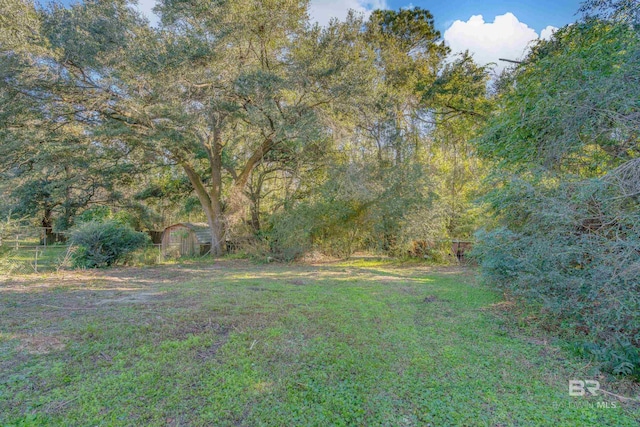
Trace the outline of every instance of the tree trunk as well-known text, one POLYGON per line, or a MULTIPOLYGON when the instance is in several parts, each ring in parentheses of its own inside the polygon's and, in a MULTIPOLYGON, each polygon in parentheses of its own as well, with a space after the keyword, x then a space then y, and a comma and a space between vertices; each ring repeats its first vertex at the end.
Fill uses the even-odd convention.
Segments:
MULTIPOLYGON (((226 227, 225 214, 222 209, 222 144, 219 126, 215 127, 211 137, 200 136, 201 142, 208 153, 210 169, 211 186, 209 192, 205 187, 201 178, 188 161, 179 161, 185 171, 193 187, 205 213, 211 233, 211 256, 220 256, 226 252, 226 242, 225 237, 226 227)), ((243 194, 249 178, 254 169, 262 160, 265 154, 274 148, 274 141, 269 137, 263 141, 261 145, 251 156, 239 174, 234 176, 232 194, 243 194)), ((233 216, 233 212, 227 213, 233 216)))
MULTIPOLYGON (((221 209, 217 208, 214 206, 205 207, 205 211, 211 233, 211 247, 210 254, 213 256, 220 256, 226 252, 225 235, 224 221, 221 209)), ((220 206, 219 202, 217 206, 220 206)))
POLYGON ((259 210, 259 206, 257 202, 254 202, 251 208, 251 226, 253 230, 256 234, 260 232, 261 227, 260 225, 259 210))
POLYGON ((251 180, 246 193, 248 197, 250 204, 250 225, 254 233, 257 234, 260 232, 261 225, 260 224, 260 204, 262 188, 264 182, 265 176, 264 174, 260 174, 255 181, 251 180))
POLYGON ((210 254, 213 256, 220 256, 226 251, 225 238, 225 234, 224 219, 222 209, 222 204, 219 193, 212 192, 208 193, 205 188, 201 179, 190 164, 186 163, 181 163, 193 187, 205 213, 211 233, 211 249, 210 254))
POLYGON ((45 245, 52 245, 55 241, 55 237, 53 233, 52 211, 49 207, 45 207, 44 214, 42 220, 42 226, 44 230, 44 234, 41 240, 40 244, 45 245))

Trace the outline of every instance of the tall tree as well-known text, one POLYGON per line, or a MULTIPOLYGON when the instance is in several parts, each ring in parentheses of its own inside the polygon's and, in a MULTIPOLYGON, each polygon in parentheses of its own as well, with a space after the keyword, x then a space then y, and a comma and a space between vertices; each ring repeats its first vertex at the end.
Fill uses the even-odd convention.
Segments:
POLYGON ((253 170, 268 158, 273 162, 299 152, 301 147, 321 141, 323 132, 319 125, 319 111, 323 106, 349 94, 357 84, 341 77, 362 60, 335 40, 349 39, 358 29, 356 20, 346 24, 335 23, 325 30, 307 27, 306 2, 292 0, 216 2, 163 2, 157 7, 163 22, 159 29, 152 29, 123 1, 93 0, 66 8, 54 6, 43 12, 43 46, 49 49, 30 65, 39 77, 23 83, 23 92, 39 97, 71 122, 77 122, 87 126, 93 136, 113 145, 139 149, 162 160, 178 164, 185 172, 205 212, 212 234, 212 254, 220 254, 224 249, 225 231, 244 203, 243 197, 253 170))
POLYGON ((2 2, 2 8, 16 14, 17 22, 10 21, 3 15, 2 27, 4 36, 0 42, 0 101, 0 175, 6 184, 2 189, 7 208, 17 215, 30 215, 36 217, 50 240, 54 226, 63 231, 73 224, 73 219, 77 212, 93 203, 115 202, 114 185, 124 183, 137 167, 132 150, 101 135, 91 134, 91 121, 79 107, 66 105, 56 87, 58 80, 53 73, 58 55, 43 35, 42 16, 31 3, 18 0, 2 2))

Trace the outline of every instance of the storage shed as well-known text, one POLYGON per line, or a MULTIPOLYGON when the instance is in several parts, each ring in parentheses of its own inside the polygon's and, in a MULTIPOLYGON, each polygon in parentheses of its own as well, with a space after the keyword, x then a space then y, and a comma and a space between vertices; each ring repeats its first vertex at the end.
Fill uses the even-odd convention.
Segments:
POLYGON ((165 228, 162 237, 162 250, 164 255, 183 256, 206 255, 211 249, 211 233, 207 223, 191 223, 185 222, 171 225, 165 228))

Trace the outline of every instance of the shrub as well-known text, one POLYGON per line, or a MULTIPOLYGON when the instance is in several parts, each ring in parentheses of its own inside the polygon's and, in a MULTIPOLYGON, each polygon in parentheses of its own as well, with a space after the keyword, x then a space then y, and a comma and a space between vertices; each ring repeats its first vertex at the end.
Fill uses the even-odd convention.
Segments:
POLYGON ((88 221, 71 232, 71 243, 79 248, 73 253, 73 263, 75 267, 92 268, 107 267, 124 260, 131 253, 137 249, 143 247, 149 243, 149 237, 144 233, 138 232, 127 226, 113 220, 101 221, 88 221))
POLYGON ((292 261, 300 258, 312 248, 312 223, 315 216, 311 210, 306 204, 273 216, 265 237, 266 237, 269 244, 268 251, 277 261, 292 261))
POLYGON ((543 308, 547 322, 551 320, 579 342, 585 353, 603 362, 602 366, 613 373, 640 375, 640 224, 640 109, 637 101, 640 97, 640 39, 637 26, 609 20, 589 19, 560 29, 549 41, 539 41, 528 56, 501 84, 497 108, 477 142, 478 153, 493 164, 488 201, 497 227, 479 234, 476 249, 485 279, 504 288, 514 295, 543 308))
POLYGON ((155 265, 163 262, 165 258, 160 248, 156 246, 150 245, 149 246, 145 246, 132 252, 126 257, 126 261, 127 265, 140 266, 146 266, 155 265))
POLYGON ((640 279, 640 202, 637 196, 626 197, 623 187, 611 184, 606 178, 567 183, 549 187, 536 185, 535 190, 521 182, 513 182, 500 190, 501 198, 494 199, 494 208, 512 219, 503 221, 506 225, 492 230, 479 232, 474 252, 479 259, 484 280, 500 287, 513 296, 541 306, 551 319, 561 322, 573 340, 579 341, 584 354, 602 362, 602 366, 612 373, 640 376, 640 279))

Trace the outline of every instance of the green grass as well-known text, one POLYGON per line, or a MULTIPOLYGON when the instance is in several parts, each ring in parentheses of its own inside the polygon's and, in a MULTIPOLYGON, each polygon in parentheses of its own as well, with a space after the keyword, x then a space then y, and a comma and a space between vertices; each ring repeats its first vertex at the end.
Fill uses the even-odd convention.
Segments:
MULTIPOLYGON (((303 425, 318 426, 340 425, 403 426, 483 425, 632 426, 640 422, 639 406, 605 396, 569 397, 568 380, 596 378, 586 362, 573 358, 559 343, 537 332, 517 328, 507 313, 499 311, 500 295, 476 284, 471 270, 449 269, 430 270, 417 264, 398 265, 382 260, 362 260, 317 266, 258 264, 230 260, 214 263, 199 263, 12 278, 0 286, 0 425, 265 426, 303 425)), ((637 392, 634 385, 599 378, 608 391, 637 392)))

